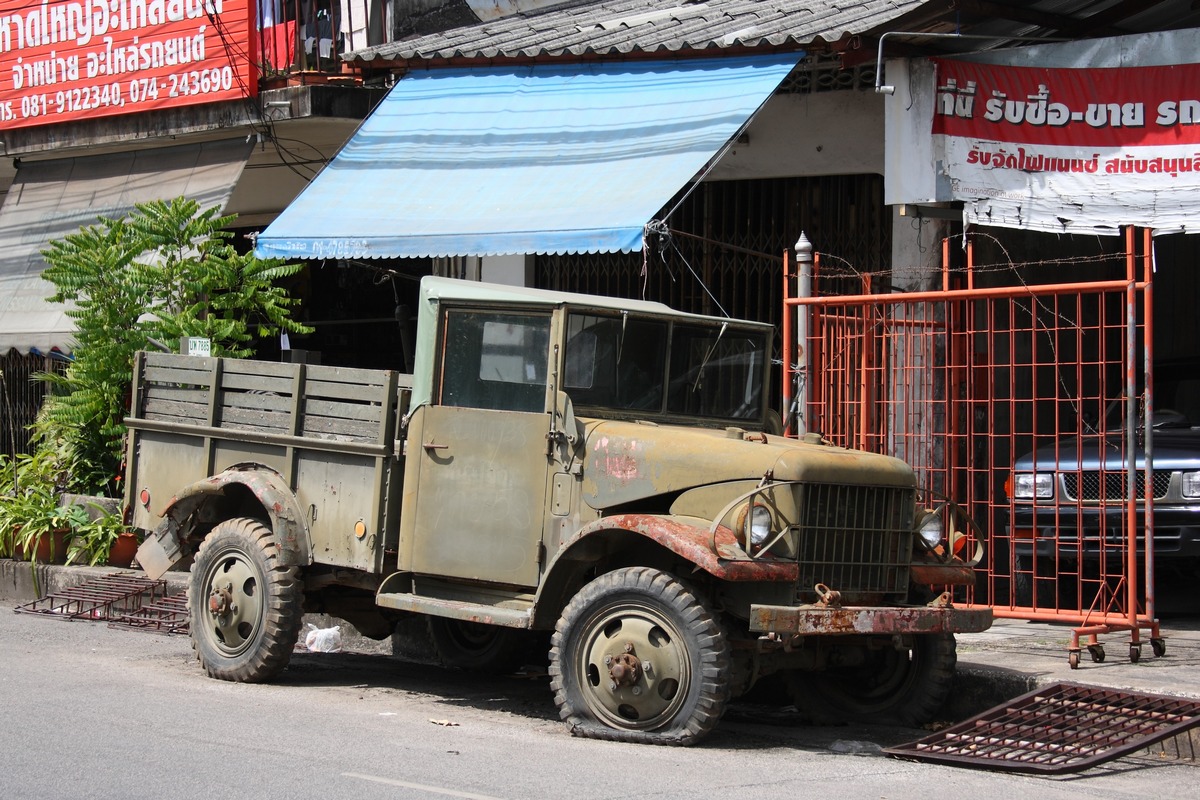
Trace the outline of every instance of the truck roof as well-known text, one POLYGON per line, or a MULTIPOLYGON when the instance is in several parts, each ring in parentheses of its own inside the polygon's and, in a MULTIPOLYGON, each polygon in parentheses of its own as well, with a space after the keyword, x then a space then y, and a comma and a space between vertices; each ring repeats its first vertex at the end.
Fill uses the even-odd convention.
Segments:
POLYGON ((540 306, 550 309, 568 305, 588 309, 629 312, 711 324, 731 323, 741 326, 771 329, 770 324, 682 312, 657 302, 513 286, 431 276, 424 276, 420 283, 420 301, 418 311, 418 333, 411 403, 411 409, 429 401, 432 389, 433 365, 427 355, 434 352, 439 307, 442 302, 493 303, 509 303, 527 306, 540 306))
POLYGON ((551 307, 570 305, 600 309, 669 316, 699 321, 722 322, 733 322, 770 327, 763 323, 682 312, 658 302, 521 287, 431 276, 421 278, 421 313, 425 313, 443 300, 456 301, 504 302, 551 307))

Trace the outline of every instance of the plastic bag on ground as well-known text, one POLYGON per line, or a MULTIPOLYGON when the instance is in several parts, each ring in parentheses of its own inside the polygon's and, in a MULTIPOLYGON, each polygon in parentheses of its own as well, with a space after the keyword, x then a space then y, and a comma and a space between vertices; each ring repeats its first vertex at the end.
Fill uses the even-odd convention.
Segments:
POLYGON ((340 626, 335 626, 331 628, 319 628, 310 623, 306 625, 308 629, 305 639, 305 646, 309 652, 339 652, 341 647, 341 637, 340 626))

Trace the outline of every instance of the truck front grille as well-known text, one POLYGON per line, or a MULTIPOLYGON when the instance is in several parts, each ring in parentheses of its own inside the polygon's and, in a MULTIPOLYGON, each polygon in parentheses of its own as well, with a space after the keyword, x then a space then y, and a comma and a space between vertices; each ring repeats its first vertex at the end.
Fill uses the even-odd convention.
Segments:
POLYGON ((797 489, 801 521, 797 526, 799 573, 798 593, 802 602, 811 602, 815 595, 813 587, 819 583, 844 594, 906 594, 908 587, 908 570, 911 560, 914 493, 911 489, 890 487, 802 484, 797 489))
MULTIPOLYGON (((1126 474, 1121 471, 1102 472, 1092 471, 1085 471, 1080 473, 1068 472, 1063 473, 1063 482, 1068 499, 1073 500, 1096 501, 1102 500, 1117 501, 1126 499, 1126 474)), ((1165 497, 1169 487, 1171 475, 1170 471, 1161 471, 1155 470, 1152 477, 1153 495, 1157 500, 1165 497)), ((1137 500, 1146 498, 1145 472, 1139 470, 1136 474, 1135 483, 1137 500)))

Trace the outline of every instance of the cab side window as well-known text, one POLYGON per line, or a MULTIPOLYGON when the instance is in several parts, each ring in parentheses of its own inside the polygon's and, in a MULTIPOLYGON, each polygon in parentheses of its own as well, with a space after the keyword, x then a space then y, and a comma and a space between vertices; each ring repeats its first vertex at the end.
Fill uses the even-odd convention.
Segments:
POLYGON ((447 310, 445 314, 438 401, 440 405, 542 413, 545 402, 550 322, 550 315, 458 310, 447 310))

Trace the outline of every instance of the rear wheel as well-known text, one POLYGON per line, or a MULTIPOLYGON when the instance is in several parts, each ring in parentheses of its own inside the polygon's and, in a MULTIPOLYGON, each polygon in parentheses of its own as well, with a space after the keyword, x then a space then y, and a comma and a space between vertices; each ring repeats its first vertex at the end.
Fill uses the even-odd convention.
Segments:
POLYGON ((194 649, 202 666, 211 677, 229 681, 256 682, 268 680, 286 667, 298 637, 303 613, 302 591, 296 568, 280 565, 278 548, 270 529, 258 519, 236 518, 218 524, 201 544, 192 567, 189 589, 190 626, 194 649))
POLYGON ((887 646, 867 652, 862 662, 851 668, 832 668, 823 672, 791 671, 788 675, 789 694, 799 710, 820 723, 862 722, 920 726, 933 719, 950 693, 956 665, 956 645, 953 635, 923 634, 912 636, 910 647, 887 646))
POLYGON ((497 673, 509 672, 521 667, 529 649, 530 639, 524 631, 460 620, 431 617, 428 621, 429 633, 441 663, 446 666, 475 671, 497 673))
POLYGON ((707 735, 721 719, 728 701, 729 646, 724 632, 704 603, 669 574, 650 568, 625 568, 603 575, 585 586, 566 607, 552 636, 550 678, 561 717, 568 722, 574 734, 586 737, 659 744, 690 745, 707 735))

